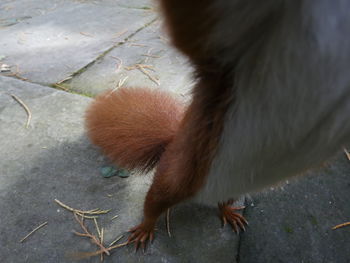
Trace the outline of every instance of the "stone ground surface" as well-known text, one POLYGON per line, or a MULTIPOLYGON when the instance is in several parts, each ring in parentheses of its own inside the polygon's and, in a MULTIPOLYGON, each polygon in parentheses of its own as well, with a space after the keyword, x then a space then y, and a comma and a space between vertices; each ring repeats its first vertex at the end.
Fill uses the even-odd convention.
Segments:
MULTIPOLYGON (((141 220, 143 199, 150 182, 150 176, 132 175, 128 178, 112 177, 107 179, 100 176, 100 168, 110 163, 89 142, 84 133, 83 116, 92 96, 108 88, 116 88, 118 84, 159 87, 186 95, 192 86, 191 71, 186 60, 169 46, 153 4, 147 0, 51 0, 2 0, 0 4, 0 67, 12 70, 0 74, 0 262, 74 262, 72 253, 95 251, 96 247, 85 238, 73 235, 72 230, 81 231, 72 214, 55 203, 55 198, 73 207, 87 210, 93 208, 112 209, 108 214, 99 216, 99 225, 104 227, 106 245, 141 220), (32 117, 29 127, 25 128, 27 117, 25 110, 11 95, 17 96, 31 109, 32 117), (42 222, 49 222, 22 243, 18 241, 42 222), (111 220, 114 215, 120 216, 111 220)), ((191 204, 184 204, 174 208, 171 214, 171 239, 167 236, 163 217, 159 222, 155 241, 145 253, 134 253, 132 246, 116 249, 111 256, 105 258, 105 262, 285 262, 350 262, 350 228, 331 230, 334 225, 350 220, 349 192, 350 186, 350 163, 343 154, 339 154, 327 167, 297 181, 292 180, 285 185, 247 198, 244 213, 250 224, 246 232, 237 236, 227 227, 222 229, 215 209, 191 204)), ((99 257, 91 257, 80 262, 99 262, 99 257)), ((90 231, 95 231, 93 221, 86 220, 90 231)))

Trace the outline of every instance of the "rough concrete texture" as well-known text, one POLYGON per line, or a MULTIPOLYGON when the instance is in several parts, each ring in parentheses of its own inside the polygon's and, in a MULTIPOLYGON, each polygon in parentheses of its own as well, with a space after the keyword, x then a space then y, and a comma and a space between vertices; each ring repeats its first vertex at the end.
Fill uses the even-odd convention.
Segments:
POLYGON ((241 238, 240 247, 240 262, 286 262, 290 263, 299 262, 334 262, 345 263, 350 261, 350 228, 332 230, 332 227, 349 220, 350 208, 348 201, 350 194, 349 161, 343 153, 332 160, 326 168, 312 173, 306 177, 292 180, 287 184, 253 196, 245 210, 245 215, 250 223, 248 230, 241 238))
MULTIPOLYGON (((82 231, 72 214, 54 203, 55 198, 73 207, 86 210, 95 208, 112 209, 108 214, 99 216, 98 223, 104 228, 106 245, 122 234, 127 236, 126 231, 141 220, 143 199, 151 181, 151 175, 103 178, 100 173, 100 168, 110 163, 89 142, 84 133, 83 117, 85 110, 91 99, 83 95, 94 95, 108 88, 116 88, 122 79, 126 85, 148 86, 158 88, 158 84, 139 69, 128 69, 137 64, 146 65, 145 72, 159 82, 161 88, 182 94, 187 94, 192 85, 190 68, 185 58, 167 45, 167 39, 153 9, 153 3, 147 0, 2 0, 0 4, 0 63, 12 66, 12 73, 1 73, 0 80, 0 211, 0 262, 74 262, 72 253, 97 251, 96 247, 86 238, 74 235, 71 230, 82 231), (32 115, 30 126, 25 128, 27 116, 23 108, 10 94, 16 95, 30 108, 32 115), (44 221, 49 223, 21 244, 20 239, 44 221), (48 87, 70 76, 73 77, 60 84, 72 94, 48 87), (30 82, 43 83, 38 85, 30 82)), ((105 262, 220 262, 224 263, 245 262, 349 262, 350 227, 331 231, 334 225, 350 220, 350 207, 348 203, 350 192, 350 162, 341 154, 324 169, 313 172, 310 176, 292 180, 286 185, 254 195, 248 199, 244 213, 250 224, 246 232, 237 237, 228 226, 222 229, 215 209, 187 203, 174 208, 171 214, 171 238, 167 237, 163 216, 157 226, 156 239, 146 252, 135 254, 132 246, 116 249, 111 256, 105 258, 105 262)), ((100 262, 99 257, 81 259, 81 262, 100 262)), ((86 220, 89 229, 95 233, 95 226, 91 220, 86 220)))
POLYGON ((95 95, 108 88, 115 88, 121 81, 125 80, 124 84, 128 86, 137 86, 158 87, 166 89, 176 93, 184 94, 188 94, 193 84, 192 78, 192 73, 188 61, 174 49, 169 47, 167 36, 162 31, 162 23, 158 20, 133 36, 125 43, 116 47, 80 74, 63 84, 67 88, 74 91, 86 94, 95 95), (138 64, 144 67, 143 71, 137 67, 138 64))
POLYGON ((155 12, 151 9, 152 5, 148 2, 143 4, 138 8, 131 3, 124 2, 123 8, 118 1, 54 1, 49 5, 46 0, 26 2, 22 0, 9 2, 1 8, 3 14, 7 9, 16 11, 17 16, 13 15, 9 18, 4 19, 1 31, 0 45, 1 55, 6 57, 2 61, 11 66, 13 72, 32 82, 48 84, 56 83, 68 77, 93 61, 106 51, 133 34, 155 19, 155 12), (11 23, 11 19, 17 19, 17 23, 11 23), (22 14, 21 9, 28 10, 22 14), (38 15, 38 10, 44 10, 38 15))
MULTIPOLYGON (((1 209, 0 262, 71 262, 70 252, 93 251, 97 249, 86 239, 73 235, 72 230, 82 231, 71 214, 54 203, 55 198, 73 207, 88 210, 93 208, 112 209, 107 215, 100 216, 99 222, 105 229, 105 243, 109 243, 141 220, 143 199, 150 182, 150 176, 141 176, 133 175, 126 179, 115 177, 104 179, 99 172, 100 168, 108 163, 88 141, 84 134, 83 121, 84 110, 91 100, 82 96, 69 94, 64 92, 0 76, 1 91, 0 96, 1 109, 0 118, 0 162, 1 172, 0 183, 1 209), (33 117, 28 130, 24 126, 27 117, 24 109, 8 94, 14 94, 23 100, 30 109, 33 117), (22 243, 18 242, 36 226, 45 221, 49 224, 22 243), (119 215, 118 219, 110 220, 114 215, 119 215)), ((222 262, 235 262, 238 240, 229 228, 221 229, 220 222, 216 216, 216 210, 189 204, 185 204, 173 210, 171 220, 171 231, 174 237, 168 238, 163 219, 159 222, 156 240, 146 253, 135 254, 133 246, 116 250, 105 262, 212 262, 218 259, 222 262)), ((100 258, 92 258, 86 262, 98 262, 100 258)), ((90 229, 95 229, 93 224, 89 224, 90 229)))

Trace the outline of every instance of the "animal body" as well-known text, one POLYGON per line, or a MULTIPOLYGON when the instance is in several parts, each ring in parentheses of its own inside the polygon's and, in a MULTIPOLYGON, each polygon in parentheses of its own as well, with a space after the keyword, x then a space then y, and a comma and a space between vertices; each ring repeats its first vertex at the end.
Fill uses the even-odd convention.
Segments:
MULTIPOLYGON (((301 173, 306 170, 318 166, 339 150, 350 138, 350 124, 347 113, 350 109, 350 33, 350 2, 341 0, 328 1, 324 0, 254 0, 250 1, 238 0, 159 0, 167 28, 175 47, 188 57, 195 70, 196 81, 191 102, 187 105, 165 93, 148 89, 123 89, 100 95, 87 112, 87 127, 90 137, 111 159, 128 168, 146 170, 156 166, 155 176, 145 199, 143 222, 132 229, 129 240, 143 245, 153 237, 153 229, 158 217, 170 207, 191 197, 203 203, 211 204, 257 190, 301 173)), ((224 220, 230 222, 234 229, 243 228, 246 222, 243 217, 237 214, 230 201, 219 204, 224 220)))

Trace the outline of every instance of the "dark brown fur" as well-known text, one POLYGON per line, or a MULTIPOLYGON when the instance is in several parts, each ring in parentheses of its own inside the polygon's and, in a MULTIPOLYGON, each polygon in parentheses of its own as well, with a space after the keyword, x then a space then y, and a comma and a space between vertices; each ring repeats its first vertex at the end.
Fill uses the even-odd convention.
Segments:
MULTIPOLYGON (((147 195, 144 210, 146 217, 157 217, 164 211, 171 206, 192 196, 203 186, 218 144, 219 137, 222 131, 223 125, 223 120, 228 104, 219 106, 216 111, 211 104, 207 110, 204 105, 208 106, 208 103, 213 97, 200 96, 195 94, 195 98, 185 116, 178 133, 174 139, 168 146, 161 158, 154 179, 153 183, 147 195)), ((212 87, 217 87, 218 84, 210 83, 210 79, 197 84, 197 89, 204 89, 212 87)), ((228 94, 224 92, 220 94, 212 94, 218 96, 215 98, 230 101, 226 99, 228 94)))
POLYGON ((167 28, 172 39, 173 44, 181 51, 190 58, 193 63, 199 63, 204 58, 212 56, 208 54, 206 46, 208 34, 215 21, 213 21, 215 16, 210 15, 210 7, 213 2, 212 0, 193 0, 189 1, 181 0, 159 0, 164 15, 167 28))
POLYGON ((187 1, 165 0, 161 3, 174 44, 178 48, 190 58, 195 67, 198 78, 198 82, 193 91, 193 100, 186 113, 179 130, 173 141, 169 144, 161 159, 155 175, 153 183, 146 197, 144 209, 145 219, 142 227, 146 228, 153 225, 158 216, 168 208, 195 195, 204 184, 212 161, 218 146, 220 136, 222 132, 225 115, 229 106, 234 101, 234 93, 231 88, 231 81, 229 72, 220 65, 216 64, 206 49, 207 33, 213 23, 207 15, 209 7, 212 1, 187 1), (189 27, 193 24, 202 26, 189 27))
MULTIPOLYGON (((165 15, 166 23, 174 45, 188 57, 195 68, 197 79, 197 83, 193 91, 193 99, 183 118, 182 109, 174 100, 170 106, 164 103, 164 95, 156 96, 148 91, 144 95, 142 90, 135 90, 134 95, 122 100, 119 93, 109 100, 105 95, 97 99, 96 106, 91 108, 87 117, 90 130, 90 137, 94 137, 93 142, 102 147, 107 154, 119 164, 125 167, 147 169, 152 167, 159 161, 153 182, 147 194, 144 206, 144 221, 138 226, 133 229, 129 240, 144 243, 146 239, 151 238, 155 223, 160 214, 170 207, 195 195, 205 183, 210 168, 218 147, 228 108, 235 103, 235 84, 236 66, 245 49, 256 42, 244 38, 244 44, 237 40, 237 52, 228 62, 222 63, 222 59, 218 59, 220 51, 210 45, 210 33, 216 23, 217 15, 211 13, 214 1, 208 0, 195 0, 191 1, 177 0, 160 0, 161 7, 165 15), (134 113, 137 105, 145 105, 140 108, 141 114, 134 113), (128 132, 124 132, 125 122, 128 123, 128 132), (126 115, 119 114, 127 109, 130 114, 126 115), (174 115, 164 115, 163 112, 175 112, 174 115), (156 136, 149 136, 154 131, 158 132, 156 136), (97 107, 103 110, 97 112, 97 107), (101 118, 108 119, 101 122, 101 118), (111 123, 115 123, 111 129, 111 123)), ((260 34, 260 28, 252 26, 246 31, 251 31, 252 35, 260 34)))
POLYGON ((231 89, 230 68, 226 70, 223 66, 216 63, 204 44, 207 40, 207 33, 213 23, 208 15, 211 1, 207 0, 184 1, 172 0, 162 0, 161 4, 167 21, 166 21, 175 46, 190 58, 196 69, 198 82, 193 92, 193 100, 183 118, 183 109, 179 102, 162 93, 155 93, 145 89, 121 89, 112 94, 108 92, 98 97, 87 113, 87 125, 89 136, 96 145, 100 146, 107 155, 118 164, 130 169, 138 168, 144 170, 150 169, 159 161, 152 185, 146 197, 144 208, 144 222, 139 226, 140 232, 148 233, 152 232, 155 223, 160 214, 170 207, 194 195, 204 184, 217 148, 222 131, 226 111, 233 102, 234 94, 231 89), (189 27, 193 24, 202 26, 189 27))

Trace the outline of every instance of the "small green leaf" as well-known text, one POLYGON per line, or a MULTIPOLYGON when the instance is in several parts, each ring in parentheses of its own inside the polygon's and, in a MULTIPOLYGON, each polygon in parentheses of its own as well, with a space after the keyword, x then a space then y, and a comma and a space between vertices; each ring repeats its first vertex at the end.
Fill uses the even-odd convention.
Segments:
POLYGON ((100 171, 103 177, 108 178, 112 177, 113 176, 117 175, 118 170, 115 167, 111 166, 105 166, 100 169, 100 171))
POLYGON ((123 169, 120 169, 118 172, 118 176, 122 178, 126 178, 130 176, 130 174, 127 170, 123 169))

